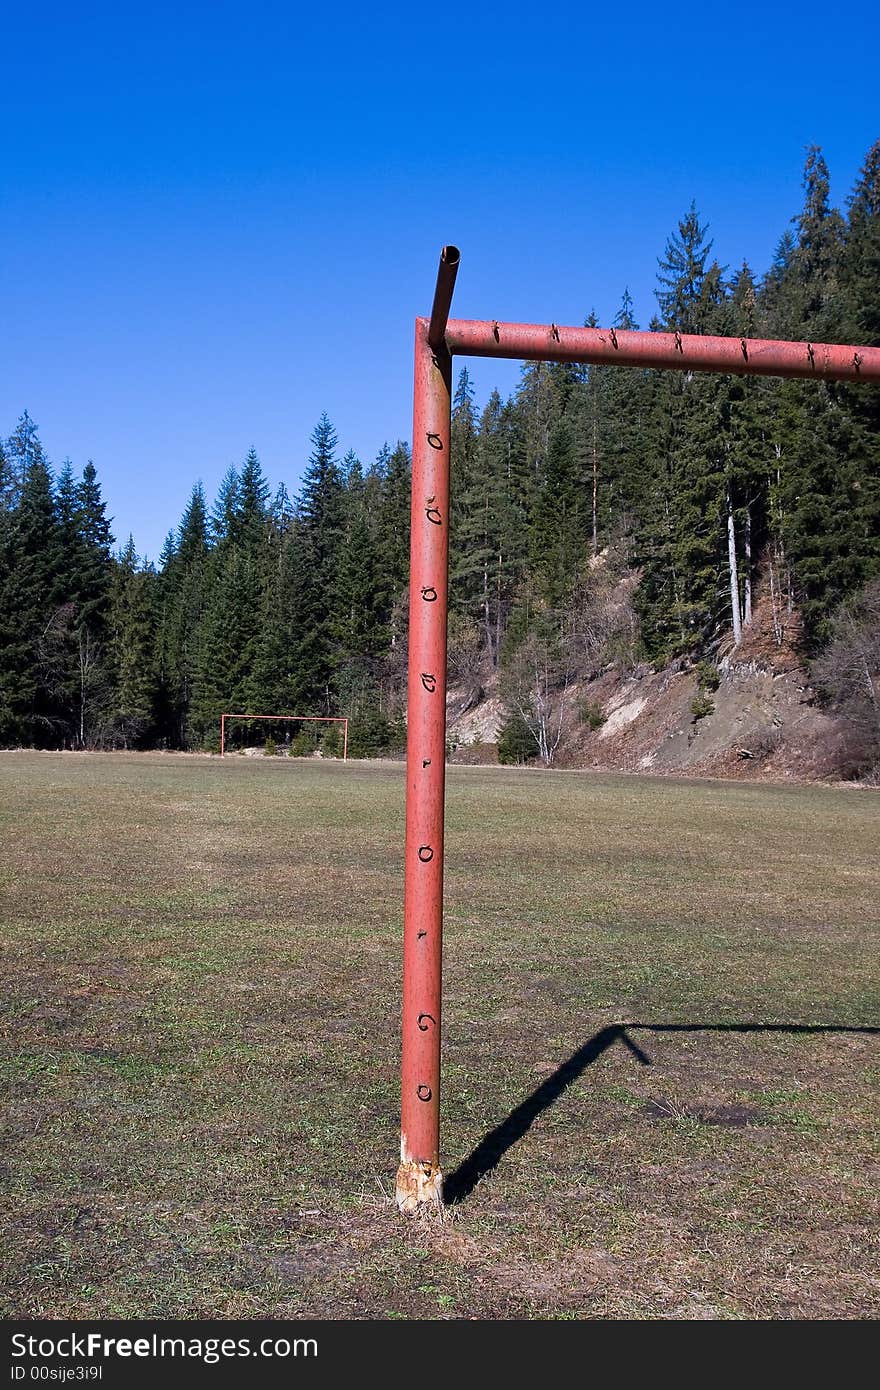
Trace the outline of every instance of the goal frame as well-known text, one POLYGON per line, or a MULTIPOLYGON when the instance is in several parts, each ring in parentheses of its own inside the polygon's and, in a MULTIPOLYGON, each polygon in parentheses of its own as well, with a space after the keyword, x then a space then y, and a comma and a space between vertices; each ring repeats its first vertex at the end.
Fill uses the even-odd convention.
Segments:
POLYGON ((396 1185, 397 1205, 405 1213, 443 1204, 439 1127, 441 992, 446 734, 446 678, 452 358, 457 355, 825 380, 880 383, 880 348, 655 332, 449 319, 451 303, 460 257, 455 245, 442 248, 431 316, 416 318, 412 464, 408 684, 400 1163, 396 1185))
POLYGON ((226 720, 258 721, 262 720, 276 722, 318 722, 339 723, 343 724, 343 762, 347 762, 348 734, 349 718, 345 716, 302 716, 286 714, 245 714, 234 712, 222 712, 221 717, 221 740, 220 755, 225 757, 226 735, 226 720))

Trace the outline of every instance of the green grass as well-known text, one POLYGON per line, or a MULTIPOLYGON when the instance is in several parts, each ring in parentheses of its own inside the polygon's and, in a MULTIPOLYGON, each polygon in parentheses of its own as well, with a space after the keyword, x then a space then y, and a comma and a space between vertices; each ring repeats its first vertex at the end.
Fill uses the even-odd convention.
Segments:
POLYGON ((443 1160, 461 1195, 445 1222, 400 1219, 391 1203, 397 1152, 403 766, 161 756, 0 754, 0 894, 4 956, 0 1082, 4 1090, 2 1255, 7 1316, 635 1318, 875 1317, 880 1309, 878 1104, 878 794, 828 788, 641 779, 489 768, 451 768, 448 795, 443 1112, 443 1160))

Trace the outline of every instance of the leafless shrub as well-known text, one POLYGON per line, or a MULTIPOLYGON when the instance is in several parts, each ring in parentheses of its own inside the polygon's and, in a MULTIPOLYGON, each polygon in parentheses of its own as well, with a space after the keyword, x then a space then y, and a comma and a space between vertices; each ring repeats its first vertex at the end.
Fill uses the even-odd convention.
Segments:
POLYGON ((102 648, 87 624, 82 623, 76 603, 67 602, 54 611, 40 637, 37 650, 41 679, 60 713, 54 720, 55 732, 76 747, 95 746, 102 739, 102 723, 107 693, 107 681, 102 648))
POLYGON ((484 659, 480 629, 477 623, 452 612, 449 618, 447 659, 449 675, 452 681, 465 687, 467 693, 477 695, 481 686, 484 659))
POLYGON ((880 580, 874 580, 841 606, 834 620, 832 638, 824 653, 812 664, 812 678, 821 695, 849 724, 847 770, 850 775, 866 774, 880 768, 880 580))
POLYGON ((575 664, 570 646, 555 636, 542 635, 532 632, 516 650, 502 677, 502 692, 506 707, 518 717, 534 739, 541 761, 547 766, 551 765, 561 740, 570 691, 575 675, 575 664))
POLYGON ((756 758, 763 759, 772 755, 781 745, 783 736, 781 730, 775 727, 768 727, 757 732, 750 740, 749 745, 756 758))
POLYGON ((621 557, 612 552, 606 552, 599 560, 586 566, 580 574, 564 616, 566 634, 577 656, 581 674, 589 678, 609 663, 624 669, 631 669, 638 659, 639 643, 639 626, 632 600, 634 585, 632 574, 625 569, 621 557))

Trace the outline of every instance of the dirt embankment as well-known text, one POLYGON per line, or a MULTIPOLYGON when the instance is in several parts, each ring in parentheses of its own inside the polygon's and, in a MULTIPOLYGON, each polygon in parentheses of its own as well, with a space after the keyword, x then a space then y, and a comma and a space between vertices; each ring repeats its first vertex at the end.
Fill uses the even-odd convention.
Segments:
MULTIPOLYGON (((766 780, 839 778, 846 759, 847 729, 843 721, 820 709, 798 655, 797 615, 790 615, 786 632, 773 631, 770 609, 760 604, 739 648, 723 650, 719 658, 717 689, 704 691, 706 713, 697 718, 692 707, 700 691, 697 668, 683 661, 658 671, 646 664, 626 673, 611 668, 570 688, 565 698, 564 735, 555 759, 558 765, 606 770, 717 775, 766 780), (579 718, 579 708, 598 705, 604 721, 594 729, 579 718)), ((448 702, 449 736, 455 762, 493 762, 504 712, 497 675, 486 678, 478 697, 453 687, 448 702)))

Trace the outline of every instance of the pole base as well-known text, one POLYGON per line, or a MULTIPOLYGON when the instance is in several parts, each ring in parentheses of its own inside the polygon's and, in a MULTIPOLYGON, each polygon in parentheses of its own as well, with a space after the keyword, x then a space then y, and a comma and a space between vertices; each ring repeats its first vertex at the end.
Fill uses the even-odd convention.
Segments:
POLYGON ((401 1213, 408 1214, 427 1213, 432 1210, 440 1214, 444 1211, 443 1194, 443 1176, 440 1168, 428 1163, 422 1163, 410 1160, 402 1162, 397 1172, 396 1185, 396 1202, 401 1213))

